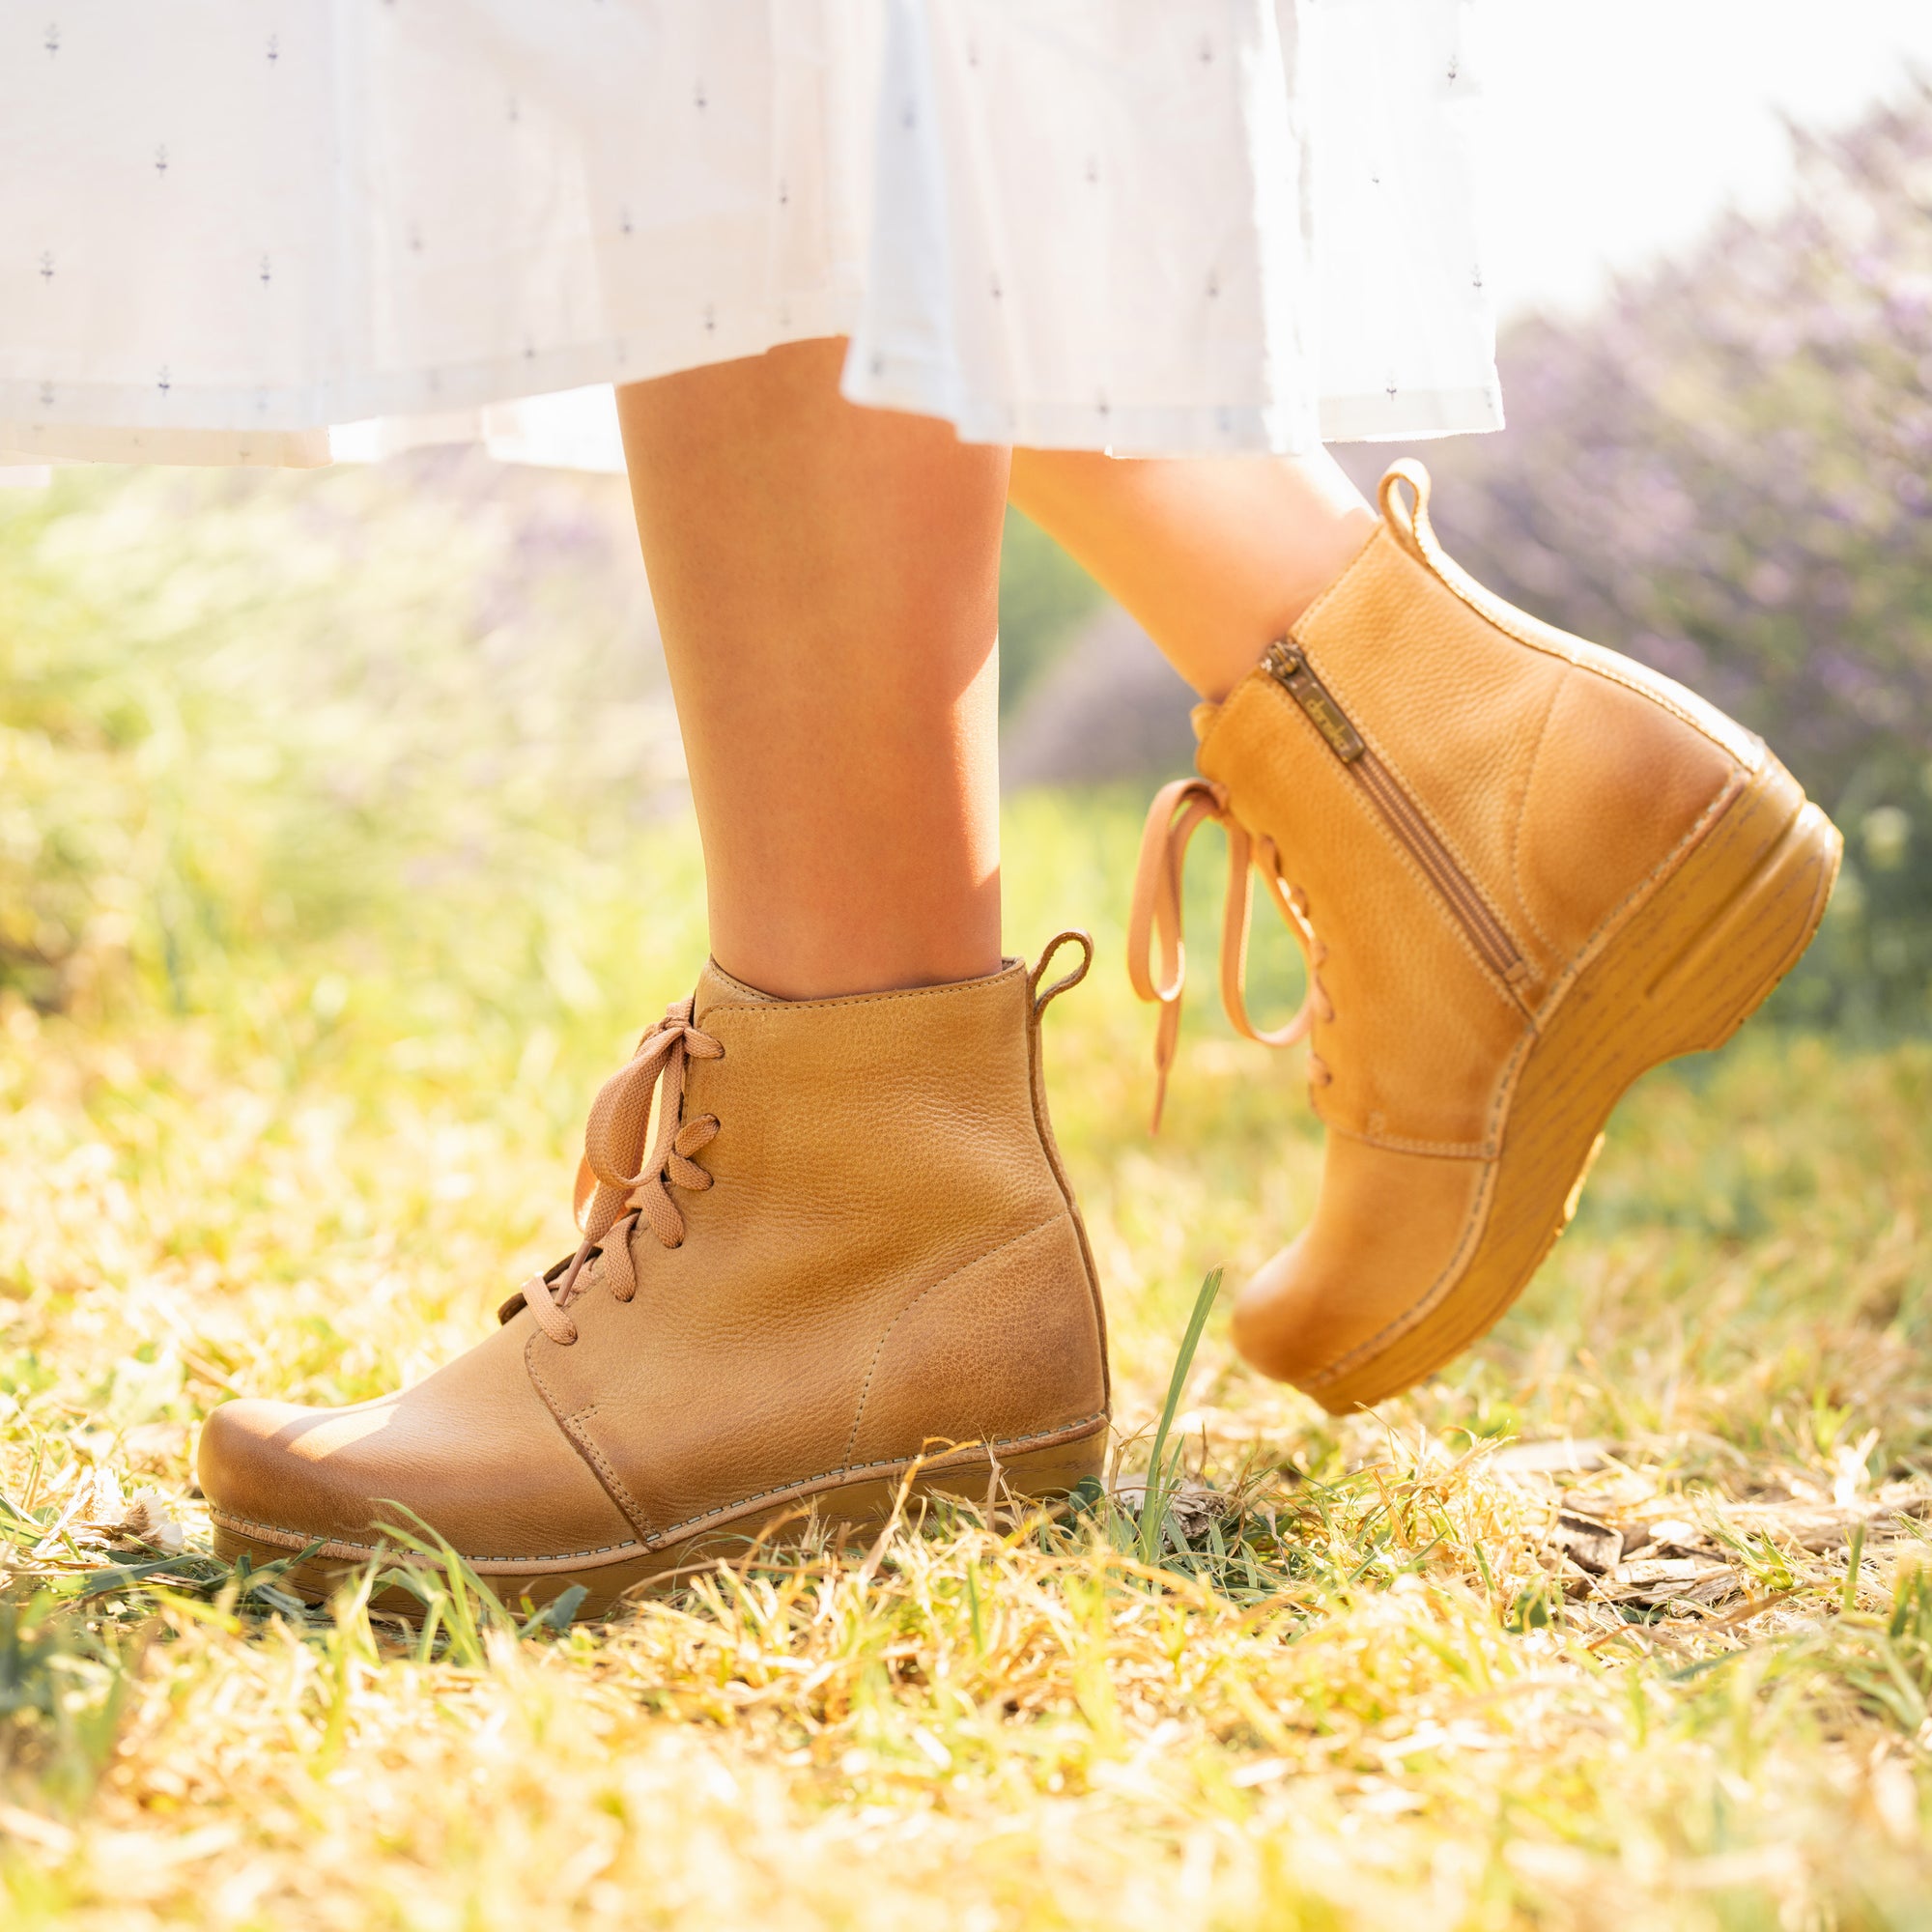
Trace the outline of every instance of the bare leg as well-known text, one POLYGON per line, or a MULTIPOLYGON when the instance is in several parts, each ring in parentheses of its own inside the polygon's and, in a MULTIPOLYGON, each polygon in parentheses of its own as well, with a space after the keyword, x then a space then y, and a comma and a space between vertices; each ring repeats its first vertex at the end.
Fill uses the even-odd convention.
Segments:
POLYGON ((943 422, 848 405, 837 393, 844 343, 818 340, 620 389, 619 407, 639 531, 677 704, 705 855, 713 953, 728 973, 789 999, 948 981, 997 971, 1000 958, 995 645, 999 539, 1009 470, 1005 449, 961 444, 943 422))
POLYGON ((1249 457, 1151 461, 1118 460, 1094 453, 1015 450, 1011 467, 1011 501, 1071 553, 1139 621, 1179 672, 1203 696, 1221 699, 1326 584, 1339 575, 1376 527, 1372 512, 1325 450, 1294 459, 1249 457))

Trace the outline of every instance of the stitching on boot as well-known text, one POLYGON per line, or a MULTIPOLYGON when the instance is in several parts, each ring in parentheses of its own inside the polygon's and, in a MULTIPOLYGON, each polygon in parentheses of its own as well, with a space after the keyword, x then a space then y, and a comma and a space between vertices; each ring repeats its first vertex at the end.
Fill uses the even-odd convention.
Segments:
POLYGON ((1344 569, 1316 598, 1290 628, 1290 636, 1297 642, 1303 642, 1305 631, 1342 591, 1358 567, 1375 550, 1378 539, 1384 538, 1402 554, 1402 549, 1385 523, 1378 518, 1375 527, 1355 555, 1344 569))
POLYGON ((1303 1386, 1312 1391, 1326 1386, 1380 1353, 1419 1324, 1451 1292, 1463 1273, 1487 1223, 1497 1177, 1496 1163, 1485 1163, 1476 1208, 1467 1218, 1461 1240, 1445 1266, 1422 1296, 1377 1334, 1309 1378, 1303 1386))
MULTIPOLYGON (((1478 874, 1476 867, 1426 801, 1420 789, 1371 728, 1363 724, 1359 706, 1340 688, 1347 676, 1337 678, 1331 668, 1316 667, 1311 651, 1303 647, 1311 666, 1341 700, 1359 735, 1402 788, 1492 916, 1507 930, 1510 923, 1478 874)), ((1416 871, 1421 871, 1407 851, 1382 825, 1384 834, 1416 871)), ((1487 975, 1493 979, 1501 978, 1476 954, 1487 975)), ((1381 826, 1380 813, 1376 813, 1377 823, 1381 826)))
MULTIPOLYGON (((1441 907, 1441 923, 1488 986, 1512 1015, 1521 1021, 1528 1017, 1527 1010, 1509 985, 1480 954, 1461 921, 1451 915, 1435 884, 1387 824, 1381 812, 1358 786, 1350 782, 1347 788, 1367 825, 1415 881, 1420 883, 1430 900, 1441 907)), ((1293 698, 1269 678, 1270 690, 1316 744, 1322 743, 1319 731, 1293 698)), ((1364 739, 1380 758, 1382 753, 1364 733, 1364 739)), ((1467 866, 1452 848, 1452 854, 1467 872, 1467 866)))
POLYGON ((568 1417, 559 1419, 567 1435, 587 1457, 609 1492, 640 1536, 649 1538, 651 1518, 634 1496, 621 1477, 582 1424, 597 1411, 599 1405, 593 1402, 575 1411, 568 1417))
POLYGON ((1012 977, 1024 980, 1026 969, 1023 960, 995 974, 977 979, 930 986, 798 1001, 772 1001, 755 1005, 733 1005, 724 1001, 707 1009, 707 1014, 724 1010, 752 1017, 772 1018, 803 1010, 816 1010, 961 995, 984 991, 1012 977))
MULTIPOLYGON (((1552 980, 1548 995, 1535 1019, 1539 1028, 1553 1012, 1576 980, 1595 961, 1622 923, 1659 886, 1674 872, 1710 829, 1747 790, 1754 775, 1738 766, 1680 840, 1604 918, 1579 946, 1568 966, 1552 980)), ((1734 838, 1738 830, 1734 823, 1725 837, 1734 838)))
MULTIPOLYGON (((644 1542, 630 1541, 558 1555, 479 1555, 463 1550, 466 1560, 477 1564, 555 1563, 632 1550, 660 1548, 679 1532, 762 1500, 837 1482, 841 1478, 908 1465, 912 1458, 893 1457, 823 1473, 745 1496, 684 1520, 644 1542)), ((1018 1451, 1061 1440, 1074 1440, 1108 1421, 1108 1411, 1102 1409, 1068 1423, 1022 1436, 997 1439, 980 1445, 994 1461, 1004 1452, 1018 1451)), ((213 1520, 244 1531, 253 1530, 291 1540, 298 1549, 315 1539, 309 1534, 281 1525, 258 1522, 211 1508, 213 1520)), ((385 1554, 386 1547, 331 1537, 319 1554, 339 1550, 358 1555, 385 1554)))
POLYGON ((1452 1159, 1494 1159, 1497 1151, 1493 1137, 1477 1142, 1443 1142, 1358 1130, 1323 1121, 1325 1129, 1361 1144, 1400 1152, 1452 1159))
POLYGON ((1448 554, 1424 517, 1418 516, 1415 526, 1420 565, 1465 607, 1520 644, 1594 673, 1643 696, 1734 757, 1735 750, 1673 698, 1616 668, 1618 655, 1520 612, 1471 576, 1448 554), (1548 632, 1548 639, 1536 637, 1525 625, 1548 632), (1592 654, 1607 659, 1609 663, 1592 662, 1592 654))
MULTIPOLYGON (((879 1459, 861 1464, 847 1464, 816 1476, 803 1478, 723 1504, 672 1524, 652 1541, 657 1548, 678 1533, 757 1502, 829 1484, 836 1485, 843 1478, 907 1466, 915 1458, 899 1456, 879 1459)), ((1000 1439, 976 1445, 996 1460, 1005 1451, 1019 1450, 1062 1440, 1072 1440, 1108 1421, 1108 1410, 1100 1409, 1076 1420, 1023 1436, 1000 1439)))
POLYGON ((1038 1224, 1001 1242, 930 1283, 904 1304, 888 1324, 877 1344, 864 1381, 840 1466, 847 1467, 861 1427, 869 1391, 878 1364, 896 1326, 928 1295, 956 1278, 960 1274, 1000 1254, 1009 1248, 1053 1226, 1058 1214, 1050 1214, 1038 1224))
POLYGON ((1492 1101, 1485 1139, 1494 1145, 1513 1098, 1517 1076, 1526 1056, 1577 980, 1603 953, 1623 920, 1669 875, 1701 838, 1714 818, 1741 794, 1747 781, 1739 776, 1726 785, 1669 853, 1604 919, 1583 943, 1568 966, 1551 982, 1548 996, 1507 1061, 1492 1101))
POLYGON ((534 1352, 537 1335, 533 1333, 526 1343, 525 1355, 526 1373, 563 1433, 588 1464, 601 1485, 639 1537, 648 1542, 653 1534, 652 1521, 586 1432, 579 1426, 579 1418, 594 1413, 598 1405, 594 1402, 566 1414, 538 1368, 534 1352))
POLYGON ((1030 1005, 1027 1026, 1029 1099, 1040 1146, 1072 1224, 1082 1261, 1093 1314, 1100 1369, 1102 1406, 1111 1403, 1111 1367, 1105 1305, 1090 1239, 1080 1208, 1067 1177, 1051 1123, 1044 1080, 1042 1012, 1030 1005))
MULTIPOLYGON (((646 1546, 635 1539, 620 1543, 549 1554, 512 1556, 465 1554, 471 1563, 513 1563, 572 1561, 642 1548, 646 1546)), ((232 1528, 264 1533, 273 1538, 291 1538, 298 1548, 315 1540, 312 1536, 283 1525, 267 1523, 241 1517, 211 1507, 211 1519, 232 1528)), ((347 1538, 328 1538, 319 1555, 340 1550, 361 1555, 397 1554, 391 1546, 367 1544, 347 1538)))
POLYGON ((1535 915, 1524 888, 1520 866, 1520 838, 1536 772, 1557 702, 1566 685, 1560 674, 1552 683, 1525 775, 1522 792, 1509 836, 1509 865, 1511 881, 1517 901, 1526 924, 1554 959, 1560 957, 1561 948, 1545 930, 1535 915))
POLYGON ((1577 668, 1600 676, 1650 700, 1734 758, 1737 754, 1733 748, 1712 734, 1708 727, 1684 707, 1638 680, 1604 665, 1593 663, 1560 646, 1535 638, 1519 624, 1506 621, 1504 615, 1466 596, 1452 582, 1448 586, 1475 611, 1527 648, 1536 649, 1577 668))

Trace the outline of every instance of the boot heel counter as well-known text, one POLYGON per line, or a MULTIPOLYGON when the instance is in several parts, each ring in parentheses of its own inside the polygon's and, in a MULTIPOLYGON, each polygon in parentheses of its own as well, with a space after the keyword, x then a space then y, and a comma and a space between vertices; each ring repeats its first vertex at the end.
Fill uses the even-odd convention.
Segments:
POLYGON ((1560 630, 1518 609, 1474 579, 1446 554, 1434 530, 1430 516, 1431 482, 1426 468, 1411 458, 1393 464, 1380 481, 1378 497, 1390 541, 1431 574, 1450 593, 1490 625, 1523 645, 1590 671, 1646 698, 1717 745, 1748 773, 1758 770, 1766 750, 1754 735, 1699 696, 1667 677, 1614 651, 1560 630))
POLYGON ((1070 1213, 1062 1211, 932 1286, 902 1309, 882 1337, 864 1385, 845 1460, 849 1467, 914 1455, 951 1443, 1014 1441, 1103 1422, 1107 1411, 1103 1342, 1095 1316, 1085 1251, 1070 1213))
POLYGON ((1514 880, 1522 904, 1554 952, 1560 967, 1675 861, 1747 776, 1722 746, 1634 689, 1605 680, 1579 666, 1567 672, 1556 695, 1523 791, 1513 844, 1514 880), (1591 855, 1587 867, 1577 863, 1581 852, 1591 855))

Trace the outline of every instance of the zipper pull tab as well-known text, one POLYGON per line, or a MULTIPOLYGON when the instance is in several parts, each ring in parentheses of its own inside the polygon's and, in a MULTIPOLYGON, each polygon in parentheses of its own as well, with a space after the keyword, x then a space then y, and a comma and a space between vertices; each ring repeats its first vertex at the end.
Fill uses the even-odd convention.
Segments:
POLYGON ((1269 644, 1263 663, 1266 670, 1298 703, 1339 759, 1348 765, 1364 755, 1366 744, 1337 701, 1312 670, 1300 649, 1282 639, 1269 644))

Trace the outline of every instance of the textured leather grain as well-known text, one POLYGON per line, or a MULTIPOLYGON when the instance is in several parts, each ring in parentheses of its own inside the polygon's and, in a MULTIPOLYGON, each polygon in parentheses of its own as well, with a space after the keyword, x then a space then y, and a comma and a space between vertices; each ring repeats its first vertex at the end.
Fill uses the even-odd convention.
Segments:
MULTIPOLYGON (((1427 521, 1427 473, 1406 462, 1383 480, 1383 521, 1353 563, 1221 706, 1200 709, 1196 811, 1234 819, 1291 901, 1311 957, 1311 1100, 1332 1135, 1314 1220, 1237 1297, 1235 1336, 1249 1360, 1340 1408, 1400 1388, 1496 1318, 1572 1211, 1591 1136, 1556 1157, 1511 1131, 1514 1105, 1528 1080, 1545 1095, 1575 1090, 1562 1120, 1603 1117, 1640 1065, 1723 1037, 1788 967, 1815 926, 1837 857, 1835 835, 1752 735, 1667 678, 1507 607, 1444 557, 1427 521), (1726 923, 1752 880, 1778 877, 1784 916, 1740 928, 1729 1003, 1673 1030, 1660 987, 1673 955, 1639 974, 1617 963, 1667 917, 1721 962, 1726 923), (1507 1268, 1488 1216, 1506 1164, 1538 1179, 1513 1188, 1507 1268), (1726 819, 1752 829, 1720 867, 1691 867, 1690 855, 1726 819), (1300 665, 1347 721, 1327 725, 1292 688, 1300 665)), ((1161 912, 1176 900, 1167 793, 1151 817, 1140 897, 1161 912)))
POLYGON ((555 1423, 527 1374, 524 1352, 536 1325, 526 1312, 413 1388, 349 1407, 330 1409, 245 1399, 216 1408, 203 1431, 199 1456, 201 1484, 214 1510, 242 1521, 281 1526, 303 1537, 365 1543, 379 1504, 398 1501, 424 1514, 456 1547, 477 1557, 549 1557, 608 1548, 635 1540, 632 1527, 555 1423))
MULTIPOLYGON (((509 1562, 665 1546, 769 1497, 810 1494, 961 1443, 1007 1449, 1104 1431, 1109 1397, 1098 1288, 1045 1120, 1036 987, 1017 962, 993 977, 951 985, 816 1001, 776 1001, 708 965, 683 1019, 681 1090, 659 1096, 687 1122, 717 1122, 676 1196, 675 1243, 635 1212, 604 1232, 539 1322, 530 1284, 498 1332, 413 1390, 342 1411, 242 1401, 215 1410, 203 1434, 199 1466, 216 1521, 366 1547, 402 1505, 475 1558, 509 1562), (625 1243, 629 1271, 612 1270, 614 1243, 625 1243)), ((666 1060, 656 1029, 639 1051, 666 1060)))

